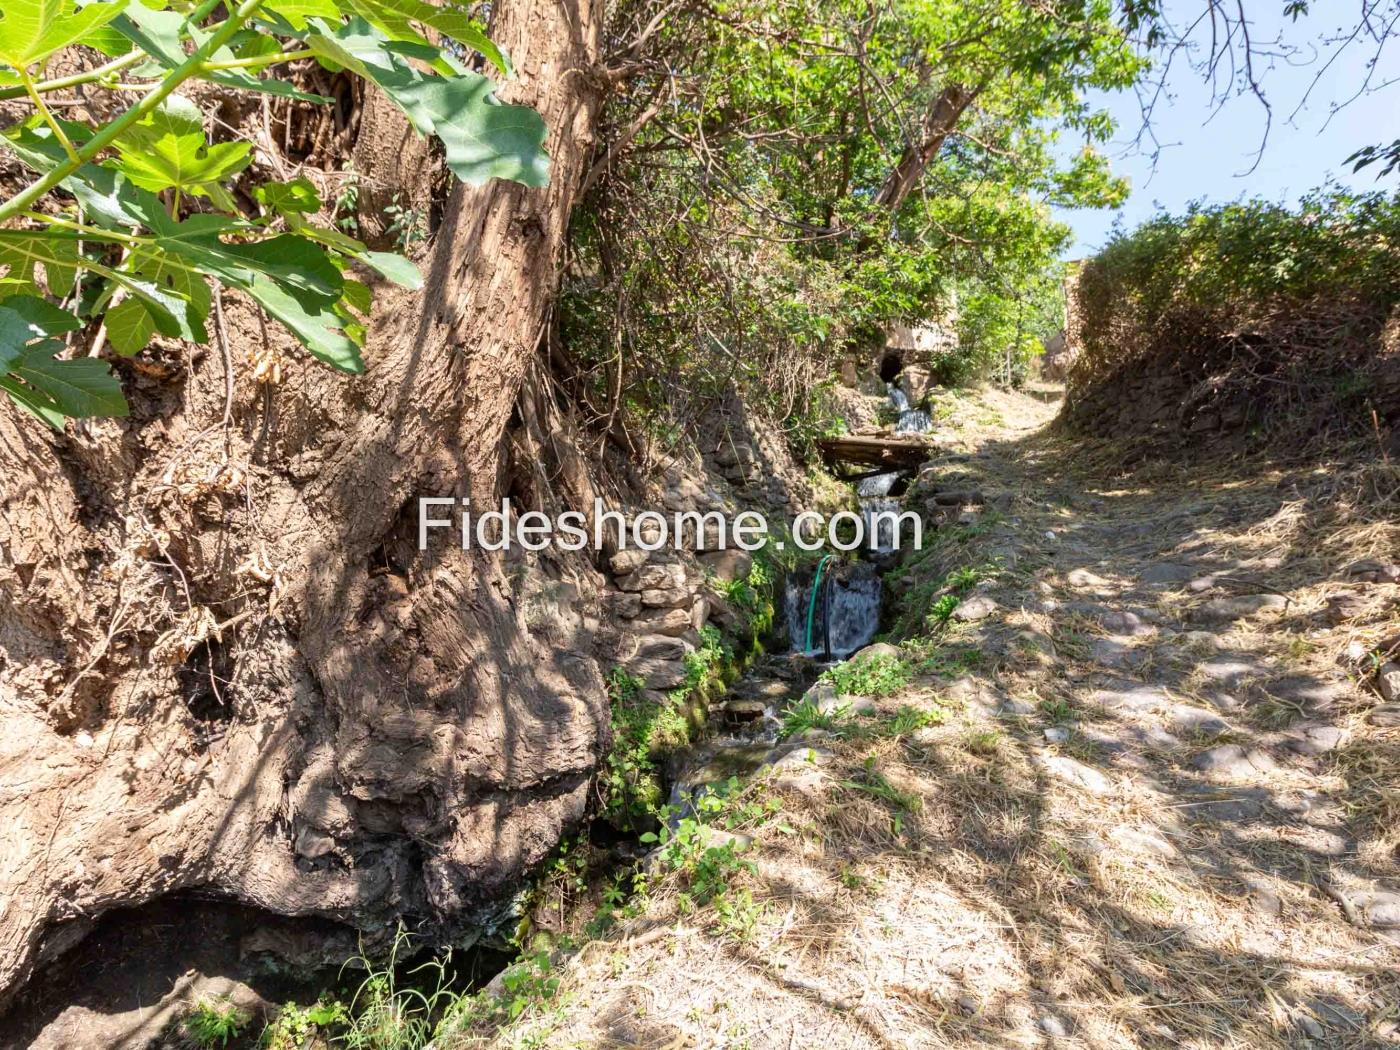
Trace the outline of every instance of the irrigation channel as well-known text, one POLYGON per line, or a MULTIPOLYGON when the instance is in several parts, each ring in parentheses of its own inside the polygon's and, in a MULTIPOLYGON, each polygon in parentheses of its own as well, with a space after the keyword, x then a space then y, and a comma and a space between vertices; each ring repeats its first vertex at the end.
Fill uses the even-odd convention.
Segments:
MULTIPOLYGON (((801 695, 827 668, 868 646, 879 631, 882 602, 881 573, 895 550, 893 517, 875 518, 876 512, 901 509, 899 496, 909 479, 900 471, 873 474, 858 481, 857 493, 869 540, 861 558, 845 560, 827 554, 814 567, 789 573, 784 582, 783 609, 788 645, 759 660, 712 711, 710 732, 693 747, 672 758, 670 810, 677 820, 698 792, 736 776, 742 778, 783 759, 789 749, 780 740, 783 709, 795 695, 801 695)), ((896 416, 896 433, 923 433, 932 428, 928 412, 912 406, 906 391, 891 382, 886 392, 896 416)), ((836 696, 821 696, 812 702, 834 705, 836 696)))
MULTIPOLYGON (((80 942, 41 968, 12 1009, 0 1019, 0 1050, 94 1050, 190 1047, 179 1025, 196 1000, 229 998, 258 1012, 259 1008, 291 1001, 305 1005, 327 995, 350 1002, 365 979, 365 969, 353 962, 363 946, 351 928, 316 917, 285 917, 195 891, 165 896, 140 907, 109 912, 85 928, 80 942)), ((667 769, 673 822, 685 815, 693 798, 707 787, 751 775, 797 749, 779 738, 784 708, 811 688, 824 670, 868 645, 879 631, 882 598, 881 571, 891 561, 892 537, 882 530, 857 557, 835 555, 788 575, 783 585, 783 614, 770 648, 712 709, 708 726, 697 742, 672 756, 667 769)), ((508 938, 520 920, 520 897, 478 917, 477 936, 457 940, 448 966, 437 969, 438 947, 419 944, 397 956, 396 981, 431 994, 442 984, 459 993, 482 987, 515 957, 508 938)), ((865 477, 856 490, 870 537, 873 512, 898 508, 907 477, 898 471, 865 477)), ((912 406, 905 392, 892 384, 887 388, 898 434, 930 430, 929 414, 912 406)), ((639 861, 648 849, 633 837, 617 838, 599 821, 594 826, 618 871, 639 861)), ((253 1022, 228 1048, 257 1047, 261 1025, 253 1022)), ((819 702, 836 704, 833 690, 819 702)))

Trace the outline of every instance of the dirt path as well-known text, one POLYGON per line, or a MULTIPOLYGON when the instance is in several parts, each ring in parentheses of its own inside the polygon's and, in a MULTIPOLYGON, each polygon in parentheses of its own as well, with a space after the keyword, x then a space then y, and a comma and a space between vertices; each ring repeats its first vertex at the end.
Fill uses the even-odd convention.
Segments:
POLYGON ((919 494, 948 519, 917 563, 893 578, 912 682, 875 702, 876 712, 809 731, 750 795, 779 799, 778 813, 748 821, 753 869, 710 905, 691 911, 663 879, 640 916, 584 948, 563 968, 561 996, 501 1036, 548 1045, 819 1047, 861 1046, 1387 1047, 1400 1043, 1400 729, 1355 660, 1397 633, 1396 587, 1363 563, 1397 551, 1396 471, 1381 467, 1296 471, 1165 466, 1118 478, 1108 449, 1072 448, 1045 428, 1056 408, 1045 393, 949 399, 938 412, 946 454, 924 473, 919 494))

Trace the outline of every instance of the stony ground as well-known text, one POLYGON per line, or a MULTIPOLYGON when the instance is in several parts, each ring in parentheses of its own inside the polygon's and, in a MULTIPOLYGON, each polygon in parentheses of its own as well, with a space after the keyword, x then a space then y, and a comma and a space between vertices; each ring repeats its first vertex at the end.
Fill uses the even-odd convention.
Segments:
POLYGON ((942 451, 913 496, 946 520, 917 564, 892 577, 914 680, 864 714, 802 737, 778 767, 753 781, 749 797, 778 799, 780 810, 748 828, 754 872, 740 876, 729 905, 686 912, 663 882, 643 914, 586 946, 562 966, 560 994, 496 1036, 501 1045, 695 1047, 1356 1047, 1400 1045, 1400 707, 1379 696, 1375 652, 1400 647, 1400 587, 1386 573, 1400 551, 1400 471, 1385 463, 1281 469, 1257 463, 1164 464, 1120 472, 1113 448, 1072 443, 1046 428, 1055 410, 1051 391, 950 399, 938 411, 942 451), (962 602, 945 624, 927 617, 952 590, 962 602))

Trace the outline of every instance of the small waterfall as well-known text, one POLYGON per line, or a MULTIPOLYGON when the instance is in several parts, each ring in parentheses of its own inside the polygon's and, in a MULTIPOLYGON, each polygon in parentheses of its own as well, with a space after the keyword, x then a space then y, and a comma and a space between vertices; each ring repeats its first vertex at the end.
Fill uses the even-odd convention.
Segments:
POLYGON ((877 557, 885 556, 895 551, 895 518, 887 516, 877 521, 876 515, 886 511, 898 512, 902 505, 900 500, 891 498, 860 499, 861 512, 865 522, 865 530, 867 549, 877 557))
POLYGON ((929 431, 932 427, 932 421, 928 412, 913 407, 907 394, 902 388, 892 383, 887 385, 889 401, 898 414, 895 429, 896 433, 920 433, 929 431))
POLYGON ((862 500, 887 497, 900 476, 896 471, 868 476, 859 481, 857 487, 857 494, 862 500))
POLYGON ((869 643, 878 631, 881 597, 881 580, 873 565, 867 562, 832 563, 826 562, 813 603, 814 570, 798 571, 788 575, 785 602, 790 641, 794 651, 821 657, 829 653, 832 658, 843 659, 869 643), (809 614, 811 618, 811 646, 807 644, 809 614))

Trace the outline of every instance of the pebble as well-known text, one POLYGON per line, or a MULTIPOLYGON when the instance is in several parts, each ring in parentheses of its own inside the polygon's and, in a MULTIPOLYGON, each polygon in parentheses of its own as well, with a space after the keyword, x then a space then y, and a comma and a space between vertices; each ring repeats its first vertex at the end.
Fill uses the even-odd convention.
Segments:
POLYGON ((1346 731, 1336 726, 1324 725, 1316 725, 1296 728, 1285 736, 1286 747, 1295 752, 1307 756, 1318 756, 1334 750, 1345 742, 1347 736, 1346 731))
POLYGON ((1270 772, 1276 769, 1276 765, 1268 754, 1258 749, 1246 750, 1238 744, 1225 744, 1210 749, 1197 756, 1191 763, 1193 767, 1203 772, 1234 777, 1245 777, 1270 772))

